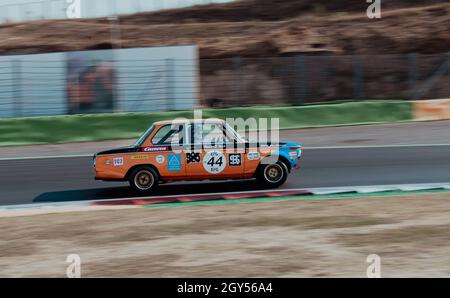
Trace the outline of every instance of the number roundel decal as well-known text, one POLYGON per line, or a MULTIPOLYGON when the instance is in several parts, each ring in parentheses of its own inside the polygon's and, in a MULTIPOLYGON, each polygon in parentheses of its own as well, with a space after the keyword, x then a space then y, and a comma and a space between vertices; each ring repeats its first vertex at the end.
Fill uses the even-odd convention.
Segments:
POLYGON ((203 166, 206 171, 212 174, 217 174, 221 172, 225 169, 226 165, 226 158, 222 152, 218 151, 210 151, 205 154, 205 155, 203 159, 203 166))

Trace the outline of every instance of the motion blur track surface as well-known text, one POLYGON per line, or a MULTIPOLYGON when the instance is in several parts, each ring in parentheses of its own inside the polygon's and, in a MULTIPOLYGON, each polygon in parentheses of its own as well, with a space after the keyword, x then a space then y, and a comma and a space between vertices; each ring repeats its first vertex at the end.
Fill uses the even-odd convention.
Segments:
MULTIPOLYGON (((350 148, 304 149, 302 168, 299 172, 294 170, 289 177, 287 183, 283 185, 281 189, 374 185, 424 183, 440 183, 450 182, 450 145, 430 145, 430 146, 350 148)), ((117 183, 93 181, 92 157, 71 157, 69 158, 52 158, 0 161, 0 205, 93 200, 137 197, 130 189, 127 183, 117 183)), ((256 190, 260 189, 254 181, 231 181, 229 182, 199 182, 168 184, 161 185, 155 196, 176 195, 199 193, 235 192, 256 190)))

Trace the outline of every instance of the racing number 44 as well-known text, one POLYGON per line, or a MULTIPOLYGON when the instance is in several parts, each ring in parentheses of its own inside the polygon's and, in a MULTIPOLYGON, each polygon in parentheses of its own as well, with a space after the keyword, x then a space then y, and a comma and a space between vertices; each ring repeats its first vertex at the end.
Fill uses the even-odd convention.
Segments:
POLYGON ((207 163, 209 165, 212 167, 214 167, 214 165, 216 165, 220 167, 223 165, 223 160, 222 156, 220 156, 216 158, 213 156, 212 156, 207 163))

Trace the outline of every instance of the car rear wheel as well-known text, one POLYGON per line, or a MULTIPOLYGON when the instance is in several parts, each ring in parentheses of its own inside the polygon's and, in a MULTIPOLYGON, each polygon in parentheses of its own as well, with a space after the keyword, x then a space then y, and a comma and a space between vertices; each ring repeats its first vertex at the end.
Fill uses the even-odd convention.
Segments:
POLYGON ((130 185, 135 191, 144 193, 145 192, 149 192, 153 191, 157 188, 159 180, 158 174, 150 167, 143 167, 135 169, 129 176, 129 181, 130 185))
POLYGON ((288 170, 285 164, 281 161, 277 161, 277 162, 269 164, 261 164, 260 170, 258 174, 258 178, 259 182, 268 187, 278 187, 285 183, 287 179, 288 174, 288 170))

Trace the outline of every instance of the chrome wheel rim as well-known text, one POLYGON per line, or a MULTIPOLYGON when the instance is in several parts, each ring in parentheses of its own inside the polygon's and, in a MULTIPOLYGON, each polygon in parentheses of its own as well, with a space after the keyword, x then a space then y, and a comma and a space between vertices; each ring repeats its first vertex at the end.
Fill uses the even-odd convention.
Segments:
POLYGON ((152 173, 147 170, 141 170, 135 175, 134 179, 134 183, 138 189, 143 190, 147 190, 151 188, 153 186, 154 182, 154 177, 152 173))
POLYGON ((267 181, 271 183, 276 183, 280 181, 283 177, 283 170, 281 166, 277 164, 273 164, 267 166, 264 171, 264 176, 267 181))

